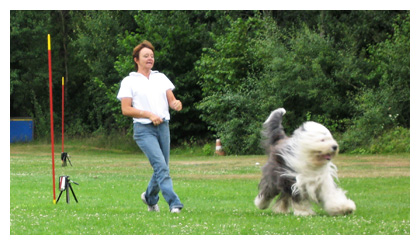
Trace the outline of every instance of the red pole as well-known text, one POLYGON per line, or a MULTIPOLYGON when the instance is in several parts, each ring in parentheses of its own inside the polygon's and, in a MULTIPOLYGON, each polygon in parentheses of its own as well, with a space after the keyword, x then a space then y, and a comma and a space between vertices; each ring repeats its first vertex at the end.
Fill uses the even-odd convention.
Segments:
POLYGON ((60 152, 64 152, 64 77, 62 77, 62 151, 60 152))
POLYGON ((50 107, 50 117, 51 135, 51 139, 52 159, 52 168, 53 188, 53 203, 56 204, 55 182, 55 170, 54 151, 54 136, 53 117, 53 107, 52 88, 52 77, 51 58, 51 47, 50 36, 48 33, 48 55, 49 75, 49 87, 50 107))

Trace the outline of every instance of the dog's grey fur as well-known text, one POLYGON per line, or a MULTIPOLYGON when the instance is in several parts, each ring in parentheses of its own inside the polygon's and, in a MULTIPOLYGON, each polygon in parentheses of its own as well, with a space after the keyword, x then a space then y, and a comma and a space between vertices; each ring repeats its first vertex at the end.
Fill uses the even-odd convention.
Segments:
POLYGON ((283 117, 286 112, 282 107, 272 112, 264 124, 263 135, 265 139, 265 146, 268 156, 268 162, 262 169, 262 177, 259 186, 259 193, 255 199, 254 203, 259 209, 264 209, 268 208, 271 202, 275 197, 279 196, 273 207, 274 212, 288 213, 292 207, 295 215, 311 215, 315 214, 312 209, 312 203, 316 203, 320 205, 331 215, 337 215, 351 213, 356 209, 354 202, 345 196, 345 192, 338 188, 334 180, 337 176, 337 168, 330 160, 338 154, 338 144, 333 138, 329 130, 320 124, 313 122, 306 122, 293 133, 292 137, 288 137, 285 133, 282 124, 283 117))

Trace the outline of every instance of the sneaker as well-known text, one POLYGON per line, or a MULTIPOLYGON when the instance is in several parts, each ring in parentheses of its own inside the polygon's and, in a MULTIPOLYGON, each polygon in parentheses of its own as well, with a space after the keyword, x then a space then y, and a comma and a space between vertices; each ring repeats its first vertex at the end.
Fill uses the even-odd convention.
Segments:
POLYGON ((180 213, 181 211, 181 209, 179 208, 173 208, 173 210, 172 208, 170 212, 173 213, 180 213))
POLYGON ((148 211, 153 212, 158 212, 160 211, 158 205, 158 204, 153 205, 149 205, 146 201, 145 194, 146 194, 145 192, 141 194, 141 198, 143 202, 147 205, 148 205, 148 211))

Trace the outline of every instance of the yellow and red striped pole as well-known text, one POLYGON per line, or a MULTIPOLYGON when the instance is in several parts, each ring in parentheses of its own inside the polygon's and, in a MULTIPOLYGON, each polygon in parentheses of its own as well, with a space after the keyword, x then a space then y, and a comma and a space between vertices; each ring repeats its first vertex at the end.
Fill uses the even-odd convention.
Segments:
POLYGON ((53 119, 53 106, 52 85, 52 77, 51 56, 51 47, 50 34, 48 34, 48 55, 49 75, 49 88, 50 108, 50 115, 51 135, 51 139, 52 159, 52 168, 53 188, 53 203, 56 204, 55 181, 55 171, 54 150, 54 129, 53 124, 54 126, 53 119))

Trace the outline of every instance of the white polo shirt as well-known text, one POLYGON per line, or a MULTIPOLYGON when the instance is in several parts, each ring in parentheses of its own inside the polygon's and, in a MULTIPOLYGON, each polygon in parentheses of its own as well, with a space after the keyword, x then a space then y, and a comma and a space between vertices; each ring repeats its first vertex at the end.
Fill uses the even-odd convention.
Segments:
MULTIPOLYGON (((117 97, 121 102, 121 99, 127 97, 132 98, 132 106, 137 109, 151 112, 166 120, 170 120, 169 108, 166 91, 176 89, 173 84, 164 74, 157 71, 152 71, 148 78, 141 74, 136 72, 132 72, 122 80, 119 92, 117 97)), ((143 124, 153 123, 147 118, 133 118, 133 122, 139 122, 143 124)))

